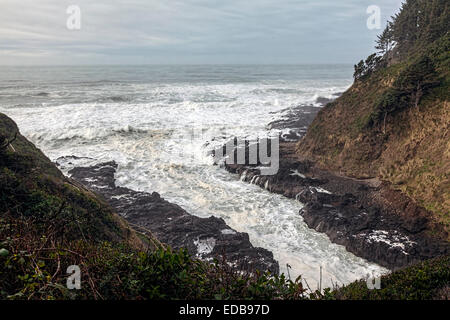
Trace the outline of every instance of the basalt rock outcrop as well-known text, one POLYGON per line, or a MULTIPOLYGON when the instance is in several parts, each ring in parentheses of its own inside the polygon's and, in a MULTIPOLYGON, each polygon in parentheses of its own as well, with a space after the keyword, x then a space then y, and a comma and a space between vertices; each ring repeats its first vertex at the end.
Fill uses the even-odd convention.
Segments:
MULTIPOLYGON (((429 212, 403 193, 393 189, 390 183, 376 179, 356 179, 343 176, 320 168, 315 162, 299 155, 297 141, 301 141, 309 126, 320 109, 312 106, 298 106, 290 110, 284 119, 270 123, 268 127, 281 130, 279 152, 279 171, 274 175, 262 175, 260 168, 264 165, 259 162, 251 165, 248 160, 250 142, 245 144, 245 164, 222 163, 226 170, 239 175, 241 180, 264 188, 272 192, 296 199, 305 206, 299 211, 308 227, 327 234, 332 242, 343 245, 352 253, 390 269, 397 269, 424 260, 449 253, 450 245, 440 235, 446 230, 437 230, 429 212)), ((233 152, 236 160, 237 147, 233 152)), ((259 151, 260 145, 252 149, 259 151)))
POLYGON ((116 185, 114 175, 118 165, 114 162, 108 162, 89 167, 77 167, 69 171, 70 177, 105 199, 117 213, 124 217, 135 229, 145 233, 151 233, 162 242, 176 249, 185 248, 192 254, 203 260, 211 261, 215 258, 220 259, 225 259, 227 263, 242 270, 252 271, 256 269, 278 273, 279 269, 278 263, 273 258, 273 254, 266 249, 253 247, 249 240, 248 234, 238 232, 227 226, 224 220, 216 217, 202 218, 192 215, 179 206, 165 200, 156 192, 150 193, 137 191, 116 185))
POLYGON ((295 143, 283 141, 280 145, 280 167, 276 175, 266 176, 262 175, 257 165, 223 164, 228 171, 240 175, 241 180, 257 185, 272 192, 296 199, 304 205, 299 213, 309 227, 327 234, 332 242, 343 245, 352 253, 390 269, 397 269, 424 260, 449 253, 450 245, 446 242, 429 234, 429 217, 426 210, 416 205, 402 193, 391 190, 388 183, 381 183, 375 180, 358 180, 339 176, 317 168, 312 162, 297 158, 295 151, 295 143))

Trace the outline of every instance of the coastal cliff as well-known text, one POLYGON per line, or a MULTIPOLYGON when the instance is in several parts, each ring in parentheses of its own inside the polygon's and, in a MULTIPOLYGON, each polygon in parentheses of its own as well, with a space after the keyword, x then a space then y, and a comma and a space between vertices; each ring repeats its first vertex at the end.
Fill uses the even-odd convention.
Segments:
POLYGON ((431 1, 407 1, 377 40, 377 52, 355 66, 355 83, 337 98, 320 109, 309 106, 293 107, 288 118, 269 124, 269 128, 288 129, 290 133, 281 135, 279 172, 272 176, 262 176, 257 165, 244 165, 224 164, 227 170, 240 175, 242 180, 258 185, 270 191, 294 198, 304 204, 300 212, 308 226, 328 235, 332 241, 345 246, 348 251, 393 270, 449 253, 450 208, 450 135, 449 71, 450 63, 448 26, 449 4, 444 0, 431 1))
POLYGON ((411 200, 396 212, 402 216, 421 215, 426 217, 430 234, 447 240, 450 229, 450 97, 450 71, 449 5, 447 1, 407 1, 399 13, 388 25, 384 33, 379 37, 378 46, 380 53, 355 66, 355 82, 343 95, 323 108, 312 123, 305 137, 297 145, 296 152, 299 157, 313 161, 319 168, 350 177, 381 182, 392 191, 384 197, 386 205, 395 205, 395 194, 401 194, 411 200), (421 207, 418 211, 412 208, 421 207))

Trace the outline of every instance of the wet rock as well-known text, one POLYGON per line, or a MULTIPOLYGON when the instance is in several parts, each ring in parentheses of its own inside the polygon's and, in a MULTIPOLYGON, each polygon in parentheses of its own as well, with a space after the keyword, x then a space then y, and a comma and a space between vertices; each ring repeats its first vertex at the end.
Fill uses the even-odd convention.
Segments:
MULTIPOLYGON (((280 167, 277 174, 272 176, 261 176, 258 168, 254 166, 231 164, 224 164, 225 168, 230 172, 240 175, 241 180, 257 185, 270 191, 295 199, 305 205, 299 212, 308 226, 318 231, 327 234, 332 242, 345 246, 347 250, 358 256, 390 269, 397 269, 423 260, 450 253, 449 243, 441 239, 432 238, 428 234, 430 222, 427 218, 423 208, 408 206, 410 212, 406 215, 401 213, 408 200, 404 198, 395 202, 385 200, 387 195, 391 195, 395 192, 386 184, 375 184, 370 181, 357 180, 338 176, 316 168, 312 162, 303 160, 295 156, 295 143, 280 143, 280 167)), ((401 197, 397 194, 395 199, 401 197)))
MULTIPOLYGON (((261 187, 269 191, 295 199, 305 205, 300 212, 308 227, 327 234, 332 242, 344 245, 347 250, 358 256, 388 268, 395 269, 450 252, 449 243, 444 239, 430 236, 433 229, 430 215, 425 209, 418 206, 405 195, 391 188, 387 183, 371 180, 357 180, 336 175, 318 168, 310 161, 299 158, 296 141, 301 139, 321 108, 303 105, 284 110, 285 117, 269 124, 269 129, 281 129, 279 152, 279 171, 274 175, 264 176, 259 169, 260 164, 251 165, 247 162, 243 164, 222 164, 228 171, 239 175, 241 180, 261 187)), ((323 105, 332 101, 324 98, 319 98, 317 102, 323 105)))
POLYGON ((89 189, 103 197, 115 210, 134 226, 141 227, 140 231, 148 230, 162 242, 176 249, 181 248, 186 248, 190 254, 207 261, 214 259, 224 259, 230 264, 241 270, 253 271, 256 269, 278 273, 279 269, 278 263, 274 260, 272 253, 266 249, 253 247, 249 240, 248 234, 235 231, 228 226, 223 219, 215 217, 203 218, 191 215, 179 206, 165 200, 156 192, 150 193, 137 191, 127 188, 116 186, 114 177, 117 167, 116 162, 108 162, 89 167, 78 167, 69 171, 71 178, 83 184, 89 189))
POLYGON ((329 103, 335 100, 336 99, 332 98, 319 97, 316 99, 316 103, 320 104, 324 106, 329 103))
POLYGON ((391 214, 378 207, 365 207, 354 194, 337 195, 322 193, 313 189, 309 189, 299 197, 299 201, 305 203, 305 207, 299 210, 308 226, 328 235, 333 242, 343 245, 350 251, 362 257, 386 267, 393 269, 412 264, 445 253, 448 248, 445 243, 430 243, 424 236, 413 233, 406 227, 408 223, 399 217, 391 214))
POLYGON ((308 105, 302 105, 280 111, 286 115, 282 119, 271 122, 268 126, 268 129, 277 129, 281 130, 280 139, 282 141, 288 142, 299 141, 306 133, 307 129, 310 124, 314 119, 321 108, 316 106, 308 105))

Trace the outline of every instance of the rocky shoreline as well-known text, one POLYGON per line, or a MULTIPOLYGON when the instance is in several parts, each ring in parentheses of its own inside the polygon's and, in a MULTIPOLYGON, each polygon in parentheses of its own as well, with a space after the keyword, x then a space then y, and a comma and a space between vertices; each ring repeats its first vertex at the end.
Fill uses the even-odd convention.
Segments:
POLYGON ((128 188, 115 186, 115 173, 118 166, 114 161, 87 167, 76 167, 69 171, 70 177, 102 197, 115 211, 126 219, 135 229, 144 233, 151 232, 159 241, 170 246, 175 249, 186 248, 189 253, 205 261, 211 261, 215 258, 221 261, 225 260, 229 265, 237 268, 242 271, 267 270, 275 274, 279 274, 279 267, 278 262, 274 260, 272 253, 266 249, 253 247, 249 240, 248 234, 238 232, 228 227, 223 219, 214 217, 202 218, 190 214, 179 206, 165 200, 156 192, 151 193, 135 191, 128 188))
MULTIPOLYGON (((358 256, 392 270, 400 268, 441 255, 449 254, 449 242, 432 236, 428 212, 399 191, 393 190, 388 183, 373 179, 359 180, 341 176, 320 169, 307 159, 302 159, 296 152, 296 146, 319 111, 320 107, 309 105, 301 105, 285 111, 286 117, 268 124, 268 129, 280 129, 280 161, 278 173, 269 177, 261 175, 260 164, 250 165, 223 164, 226 170, 239 175, 241 180, 297 200, 305 205, 299 213, 310 228, 326 234, 332 242, 342 245, 350 252, 358 256)), ((155 191, 151 194, 116 186, 114 175, 118 165, 114 161, 89 167, 77 167, 69 171, 72 178, 103 197, 114 209, 136 227, 152 232, 159 240, 175 248, 185 248, 192 254, 204 260, 225 257, 229 264, 242 269, 252 270, 257 269, 279 273, 279 267, 270 251, 252 246, 247 233, 239 233, 227 226, 223 219, 212 217, 206 219, 193 216, 180 207, 163 199, 155 191)), ((317 103, 324 105, 333 99, 319 98, 317 103)))
POLYGON ((224 164, 226 171, 240 175, 242 181, 257 185, 272 192, 296 199, 304 205, 299 213, 309 227, 326 234, 332 242, 345 246, 348 251, 367 260, 393 270, 424 260, 449 253, 449 242, 431 235, 430 221, 428 212, 399 191, 392 190, 388 183, 375 180, 358 180, 336 175, 318 168, 310 161, 300 158, 296 152, 296 141, 301 139, 310 123, 320 108, 309 106, 299 106, 291 111, 287 119, 271 123, 269 127, 283 130, 280 139, 280 161, 279 170, 276 175, 262 176, 258 165, 250 165, 224 164))

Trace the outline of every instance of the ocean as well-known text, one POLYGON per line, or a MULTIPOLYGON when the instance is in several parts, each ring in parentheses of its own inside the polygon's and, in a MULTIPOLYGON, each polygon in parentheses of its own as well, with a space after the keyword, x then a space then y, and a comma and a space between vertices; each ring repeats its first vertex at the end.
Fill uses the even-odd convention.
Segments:
POLYGON ((352 85, 352 65, 174 65, 169 66, 104 66, 0 67, 0 110, 16 121, 24 135, 48 155, 66 174, 73 166, 83 166, 113 160, 119 164, 116 176, 117 184, 137 190, 160 193, 166 200, 178 204, 192 214, 202 217, 216 216, 224 219, 229 226, 240 232, 248 233, 252 244, 272 251, 283 273, 289 263, 291 277, 303 276, 314 290, 319 281, 320 267, 323 275, 323 287, 335 283, 342 285, 369 275, 384 273, 388 270, 347 252, 343 246, 331 243, 327 236, 309 229, 298 212, 302 204, 244 182, 213 163, 210 151, 234 136, 251 138, 268 134, 268 123, 284 118, 292 107, 304 104, 320 105, 316 103, 318 97, 332 98, 352 85))

